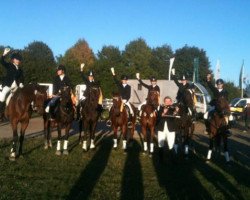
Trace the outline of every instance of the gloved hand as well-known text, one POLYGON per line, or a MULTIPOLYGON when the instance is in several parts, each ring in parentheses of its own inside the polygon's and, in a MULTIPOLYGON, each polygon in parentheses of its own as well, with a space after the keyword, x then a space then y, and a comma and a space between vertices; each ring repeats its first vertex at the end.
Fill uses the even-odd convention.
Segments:
POLYGON ((3 56, 7 55, 10 51, 10 48, 5 48, 3 54, 3 56))
POLYGON ((114 67, 112 67, 111 70, 113 77, 115 74, 114 67))
POLYGON ((80 69, 82 72, 85 65, 85 63, 81 63, 80 68, 80 69))
POLYGON ((136 73, 136 77, 139 81, 140 77, 140 73, 136 73))
POLYGON ((207 81, 211 81, 212 75, 211 74, 207 74, 207 81))

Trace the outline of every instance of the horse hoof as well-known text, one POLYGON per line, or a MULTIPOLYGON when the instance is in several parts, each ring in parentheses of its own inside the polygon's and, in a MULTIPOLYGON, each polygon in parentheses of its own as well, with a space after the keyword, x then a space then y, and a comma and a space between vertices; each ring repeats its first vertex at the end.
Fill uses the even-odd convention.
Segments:
POLYGON ((69 154, 68 150, 64 150, 63 153, 63 155, 69 155, 69 154))
POLYGON ((9 159, 9 161, 16 161, 16 157, 14 157, 10 156, 9 159))
POLYGON ((210 158, 209 160, 208 158, 206 161, 207 164, 210 164, 211 162, 210 158))
POLYGON ((151 154, 150 152, 149 157, 152 158, 152 153, 151 154))
POLYGON ((57 150, 55 154, 55 155, 60 156, 61 156, 61 151, 57 150))
POLYGON ((48 149, 48 145, 45 145, 44 148, 44 150, 47 150, 48 149))

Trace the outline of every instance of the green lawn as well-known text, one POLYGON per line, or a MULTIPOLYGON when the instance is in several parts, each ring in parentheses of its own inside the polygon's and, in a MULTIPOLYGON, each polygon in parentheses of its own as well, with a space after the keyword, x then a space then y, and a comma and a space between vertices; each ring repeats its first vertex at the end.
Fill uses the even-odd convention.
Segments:
POLYGON ((141 146, 136 140, 125 155, 122 150, 112 150, 112 140, 108 137, 103 140, 96 149, 88 152, 83 152, 77 141, 77 137, 72 136, 70 139, 70 152, 69 156, 63 156, 59 157, 55 155, 55 140, 53 149, 45 151, 43 148, 43 140, 38 138, 30 138, 25 140, 24 147, 24 156, 14 162, 10 162, 7 158, 10 150, 10 140, 4 140, 0 142, 0 199, 104 199, 102 200, 111 199, 250 199, 249 185, 250 181, 249 162, 245 162, 249 157, 249 152, 245 152, 232 162, 231 166, 225 165, 223 156, 217 156, 212 163, 207 164, 204 160, 204 155, 206 155, 207 147, 202 141, 195 142, 195 147, 198 154, 191 154, 189 160, 185 160, 181 154, 176 157, 172 157, 170 153, 166 152, 165 161, 163 165, 159 164, 157 154, 150 157, 141 153, 141 146))

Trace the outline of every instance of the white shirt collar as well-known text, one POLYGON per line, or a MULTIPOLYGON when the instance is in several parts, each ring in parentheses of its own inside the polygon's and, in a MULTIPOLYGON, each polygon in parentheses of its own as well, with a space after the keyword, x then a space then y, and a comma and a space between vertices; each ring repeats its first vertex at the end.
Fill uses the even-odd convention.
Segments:
POLYGON ((124 88, 125 87, 126 87, 127 84, 122 84, 124 88))
POLYGON ((13 65, 17 68, 15 69, 19 69, 18 65, 15 65, 13 62, 13 65))
POLYGON ((61 80, 62 81, 65 75, 63 74, 59 76, 61 80))

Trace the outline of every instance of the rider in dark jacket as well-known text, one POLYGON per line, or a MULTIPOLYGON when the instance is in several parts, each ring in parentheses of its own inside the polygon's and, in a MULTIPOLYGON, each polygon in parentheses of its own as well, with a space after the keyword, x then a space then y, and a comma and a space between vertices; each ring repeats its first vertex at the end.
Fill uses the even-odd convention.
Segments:
MULTIPOLYGON (((211 81, 211 74, 209 74, 207 75, 207 79, 206 81, 208 86, 213 94, 213 99, 209 104, 211 105, 211 109, 206 113, 205 112, 204 118, 205 120, 206 132, 209 132, 209 120, 212 114, 216 109, 216 103, 219 97, 225 97, 228 101, 228 93, 226 89, 224 87, 224 81, 221 79, 216 80, 216 85, 217 87, 214 86, 211 81)), ((229 128, 224 132, 228 135, 226 136, 231 136, 230 126, 228 124, 227 128, 229 128)))

